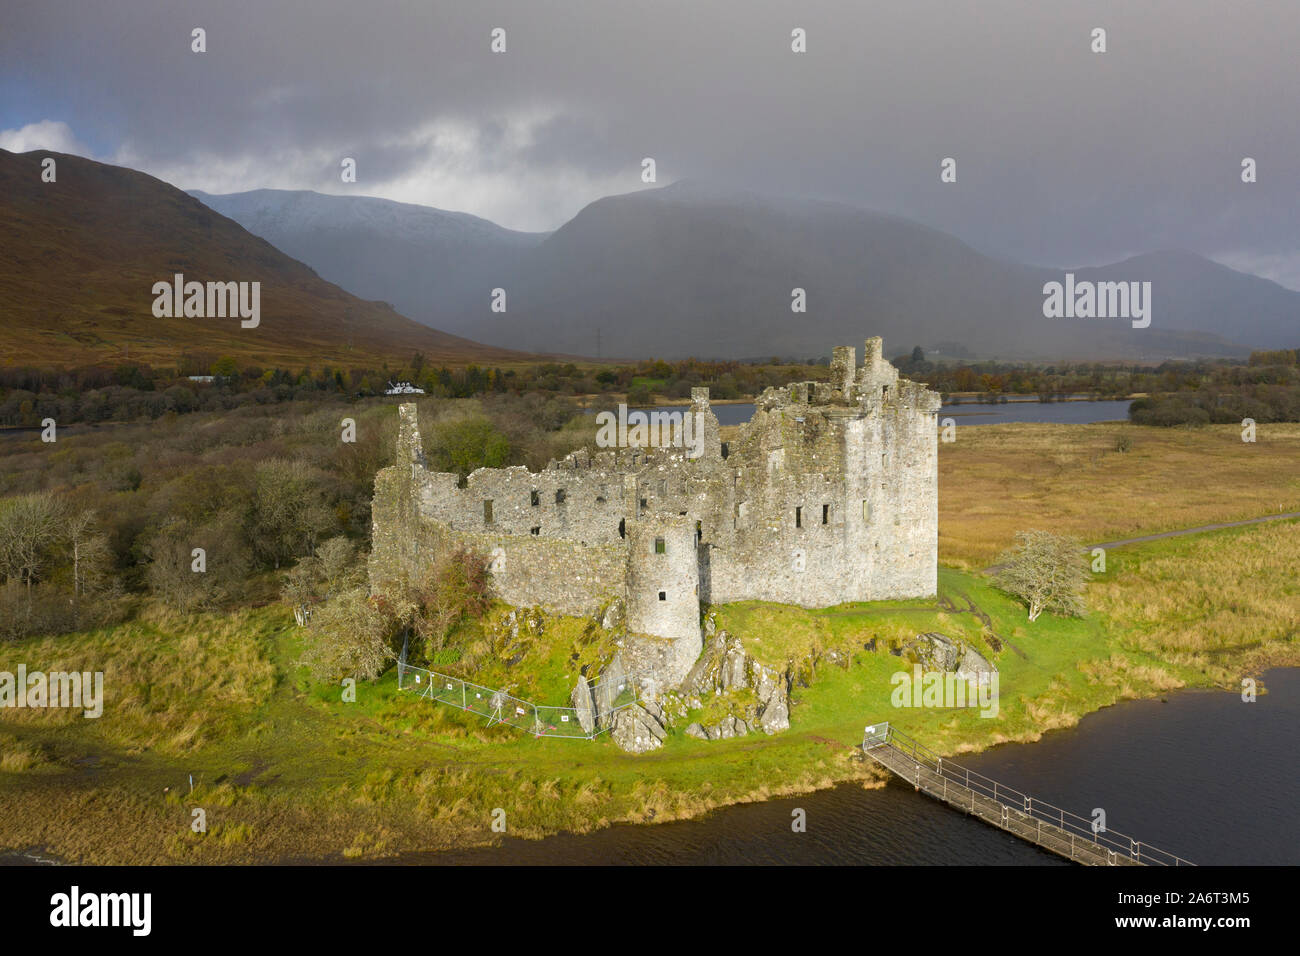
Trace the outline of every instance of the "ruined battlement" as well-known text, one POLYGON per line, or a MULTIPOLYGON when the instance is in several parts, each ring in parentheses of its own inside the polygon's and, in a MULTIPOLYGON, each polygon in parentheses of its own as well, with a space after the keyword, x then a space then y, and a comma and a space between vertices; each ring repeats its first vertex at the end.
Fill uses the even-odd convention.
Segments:
POLYGON ((414 572, 442 549, 466 545, 489 555, 496 592, 506 602, 573 614, 592 614, 617 599, 626 607, 629 630, 673 641, 680 653, 669 655, 687 670, 700 651, 700 604, 758 599, 817 608, 847 602, 924 596, 935 593, 937 569, 937 393, 905 379, 883 358, 880 338, 869 338, 860 366, 850 345, 833 350, 830 382, 805 382, 767 389, 757 398, 754 417, 724 444, 706 387, 693 389, 690 408, 698 456, 681 447, 625 447, 578 450, 534 473, 524 466, 476 470, 466 478, 427 470, 414 404, 400 405, 396 464, 376 476, 372 589, 414 572))

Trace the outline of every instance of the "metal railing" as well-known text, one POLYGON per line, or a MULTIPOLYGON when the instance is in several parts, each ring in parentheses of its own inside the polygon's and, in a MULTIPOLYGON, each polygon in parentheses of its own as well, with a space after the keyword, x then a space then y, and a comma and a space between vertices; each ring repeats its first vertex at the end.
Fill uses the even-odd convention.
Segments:
MULTIPOLYGON (((1195 866, 1189 861, 1110 829, 1096 829, 1092 820, 1077 815, 1005 785, 938 755, 908 735, 886 722, 866 727, 862 746, 867 755, 877 748, 888 747, 912 761, 916 775, 915 785, 922 786, 921 769, 933 774, 943 781, 950 781, 971 790, 972 812, 976 795, 986 797, 1002 805, 1001 826, 1034 840, 1034 836, 1009 826, 1008 811, 1014 811, 1060 829, 1070 835, 1070 857, 1074 858, 1075 836, 1083 836, 1105 854, 1109 863, 1117 863, 1121 857, 1146 865, 1171 866, 1195 866)), ((1037 841, 1044 842, 1040 826, 1037 841)), ((904 773, 894 770, 903 779, 909 779, 904 773)), ((929 782, 927 790, 939 790, 929 782)))
POLYGON ((457 677, 410 665, 398 659, 398 689, 416 692, 419 697, 446 704, 485 717, 489 726, 497 723, 506 724, 538 737, 557 737, 575 739, 593 739, 609 729, 617 712, 638 702, 637 683, 633 677, 612 678, 592 686, 593 706, 589 713, 590 729, 584 728, 578 709, 539 704, 516 697, 501 689, 485 687, 457 677))

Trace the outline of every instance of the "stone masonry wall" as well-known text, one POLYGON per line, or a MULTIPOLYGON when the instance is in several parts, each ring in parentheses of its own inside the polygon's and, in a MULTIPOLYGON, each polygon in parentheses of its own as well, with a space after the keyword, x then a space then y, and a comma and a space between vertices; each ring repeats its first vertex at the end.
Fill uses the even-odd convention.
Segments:
POLYGON ((883 357, 880 338, 867 339, 861 367, 851 346, 834 349, 829 383, 797 383, 764 391, 737 440, 722 444, 705 389, 693 389, 691 406, 704 435, 703 454, 691 460, 682 449, 579 450, 535 474, 524 467, 477 470, 461 484, 456 475, 431 473, 425 466, 413 404, 401 406, 397 464, 376 475, 372 587, 411 571, 443 548, 465 544, 491 556, 495 587, 504 601, 572 614, 592 614, 616 596, 626 602, 630 630, 699 645, 699 604, 762 599, 811 607, 934 594, 937 582, 937 393, 903 379, 883 357))

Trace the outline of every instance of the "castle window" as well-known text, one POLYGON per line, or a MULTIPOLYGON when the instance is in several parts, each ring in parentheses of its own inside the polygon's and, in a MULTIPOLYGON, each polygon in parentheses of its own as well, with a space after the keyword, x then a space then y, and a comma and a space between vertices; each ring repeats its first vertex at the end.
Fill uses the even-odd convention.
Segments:
POLYGON ((862 516, 864 522, 869 522, 871 518, 871 512, 869 500, 864 499, 862 502, 862 516))
POLYGON ((534 536, 540 536, 540 526, 535 526, 530 529, 530 533, 534 536))
POLYGON ((802 507, 797 506, 795 510, 796 528, 802 528, 802 507))
POLYGON ((535 489, 531 491, 530 505, 535 507, 540 505, 540 494, 538 490, 535 489))
POLYGON ((665 539, 661 537, 657 537, 655 540, 655 554, 666 554, 666 546, 665 539))
POLYGON ((493 503, 491 499, 485 499, 483 502, 483 510, 484 522, 488 524, 493 523, 493 503))
POLYGON ((695 524, 695 543, 698 547, 702 540, 702 520, 697 520, 695 524))
POLYGON ((639 499, 639 504, 640 512, 643 514, 647 507, 647 500, 648 499, 644 498, 639 499))
POLYGON ((620 519, 618 530, 619 536, 621 539, 626 537, 625 519, 620 519))
POLYGON ((658 599, 661 601, 666 601, 666 591, 658 591, 658 599))
POLYGON ((795 550, 792 555, 792 568, 795 573, 804 573, 806 570, 806 553, 802 550, 795 550))
POLYGON ((729 443, 723 442, 721 445, 721 456, 724 461, 729 457, 729 443))
POLYGON ((822 524, 825 525, 829 524, 830 505, 824 503, 822 510, 822 524))
POLYGON ((561 505, 565 503, 567 498, 566 490, 562 489, 558 489, 555 493, 555 502, 557 505, 561 505))

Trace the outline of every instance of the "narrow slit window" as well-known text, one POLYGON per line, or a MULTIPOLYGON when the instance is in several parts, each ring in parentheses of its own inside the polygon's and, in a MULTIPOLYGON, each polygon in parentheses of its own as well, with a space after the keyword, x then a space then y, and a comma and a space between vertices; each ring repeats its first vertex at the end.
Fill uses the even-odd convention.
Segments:
POLYGON ((830 505, 824 503, 822 510, 822 524, 825 525, 829 524, 830 505))
POLYGON ((555 502, 558 506, 564 504, 567 498, 567 492, 563 489, 558 489, 555 493, 555 502))
POLYGON ((666 601, 666 591, 658 591, 658 599, 661 601, 666 601))
POLYGON ((664 537, 657 537, 655 540, 655 554, 666 554, 666 545, 664 537))
POLYGON ((538 490, 535 489, 530 492, 530 506, 536 507, 540 505, 540 494, 538 490))
POLYGON ((493 523, 493 501, 489 499, 485 499, 483 502, 483 514, 485 523, 489 524, 493 523))
POLYGON ((802 507, 797 506, 795 510, 796 528, 802 528, 802 507))

